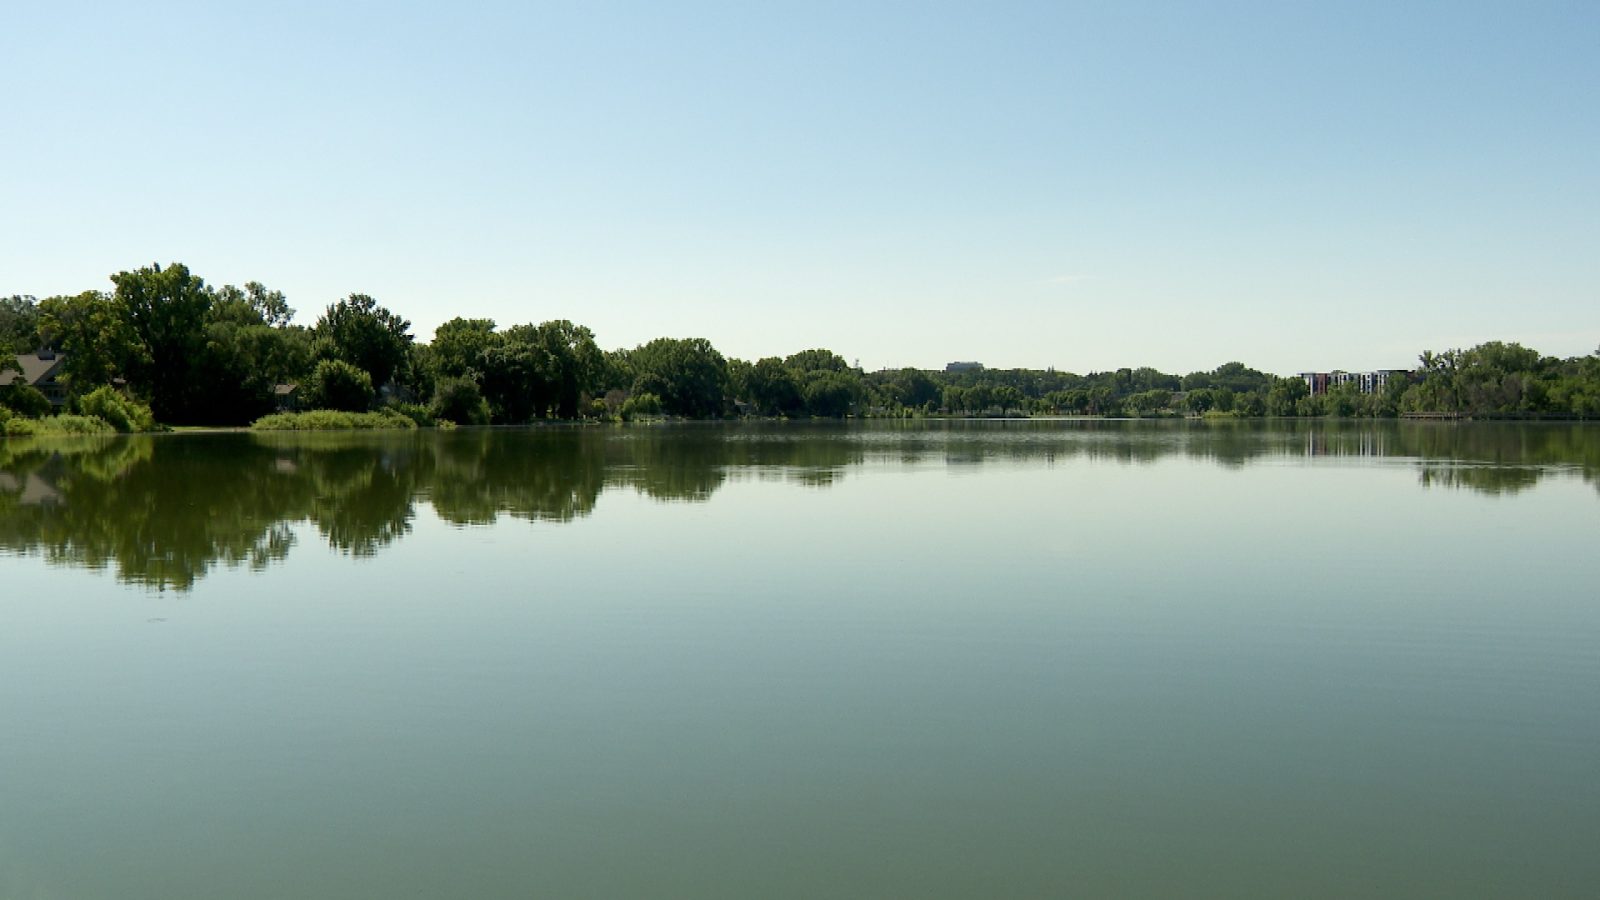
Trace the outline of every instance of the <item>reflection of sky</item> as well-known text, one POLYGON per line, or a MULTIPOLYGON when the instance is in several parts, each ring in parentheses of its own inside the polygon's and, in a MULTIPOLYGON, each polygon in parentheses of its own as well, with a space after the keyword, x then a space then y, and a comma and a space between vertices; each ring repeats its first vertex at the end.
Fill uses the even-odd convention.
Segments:
POLYGON ((311 523, 293 524, 294 553, 261 573, 218 566, 189 593, 152 594, 100 574, 7 558, 0 649, 0 705, 9 727, 0 747, 0 859, 15 883, 52 885, 68 896, 278 896, 355 877, 363 892, 402 894, 447 864, 458 889, 506 897, 531 884, 565 897, 599 881, 626 896, 675 876, 682 896, 714 894, 698 877, 735 846, 750 882, 781 871, 817 896, 841 894, 875 874, 929 896, 972 896, 979 886, 963 866, 921 883, 957 845, 1003 865, 986 875, 990 889, 1043 883, 1193 889, 1197 870, 1236 896, 1265 881, 1332 897, 1360 887, 1315 864, 1333 848, 1363 858, 1362 875, 1419 895, 1443 884, 1456 896, 1506 894, 1500 854, 1517 854, 1519 887, 1600 873, 1572 836, 1593 824, 1600 617, 1592 602, 1600 505, 1582 481, 1552 477, 1512 497, 1418 489, 1415 466, 1394 460, 1277 458, 1244 468, 1173 455, 1150 462, 1002 459, 980 467, 868 460, 822 491, 757 477, 728 479, 706 503, 662 503, 628 486, 602 492, 591 515, 563 523, 500 517, 491 525, 453 526, 420 500, 406 538, 364 559, 334 551, 311 523), (782 868, 798 852, 820 864, 797 873, 782 868), (1308 873, 1325 873, 1336 887, 1306 890, 1308 873))

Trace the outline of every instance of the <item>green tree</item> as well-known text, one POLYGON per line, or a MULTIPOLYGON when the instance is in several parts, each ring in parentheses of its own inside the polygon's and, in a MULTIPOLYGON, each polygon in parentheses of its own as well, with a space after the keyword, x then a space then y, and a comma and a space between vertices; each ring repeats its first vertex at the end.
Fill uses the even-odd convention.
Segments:
POLYGON ((630 420, 637 417, 659 415, 662 409, 661 399, 655 394, 649 392, 635 393, 626 399, 620 407, 620 416, 625 420, 630 420))
POLYGON ((596 391, 610 391, 614 390, 626 392, 630 389, 637 377, 637 373, 631 361, 632 350, 619 349, 603 352, 596 391))
POLYGON ((26 353, 39 348, 41 344, 40 326, 40 312, 37 300, 31 296, 14 295, 9 297, 0 298, 0 364, 5 364, 9 353, 26 353))
POLYGON ((480 383, 497 422, 518 422, 547 417, 575 419, 583 412, 585 398, 600 390, 606 359, 594 342, 591 331, 566 320, 514 326, 496 335, 489 320, 457 320, 440 327, 443 341, 436 335, 441 373, 460 373, 453 377, 472 377, 480 383))
POLYGON ((1235 361, 1222 364, 1210 372, 1197 372, 1189 374, 1182 379, 1182 389, 1191 391, 1198 388, 1224 389, 1235 394, 1240 394, 1254 390, 1268 390, 1276 379, 1272 377, 1235 361))
POLYGON ((1089 414, 1096 414, 1106 416, 1114 416, 1120 411, 1121 405, 1113 388, 1108 385, 1097 385, 1088 389, 1088 402, 1086 410, 1089 414))
POLYGON ((231 285, 225 285, 217 290, 216 299, 218 303, 239 304, 253 312, 256 319, 266 326, 277 328, 288 327, 295 311, 288 305, 284 293, 267 288, 259 282, 250 281, 242 289, 231 285))
POLYGON ((898 371, 891 383, 894 387, 899 402, 908 407, 917 408, 924 408, 931 403, 936 404, 941 397, 941 387, 927 372, 912 368, 903 368, 898 371))
POLYGON ((677 339, 659 338, 637 348, 629 354, 628 361, 636 373, 633 388, 633 393, 650 392, 660 397, 664 411, 670 414, 699 418, 720 416, 726 406, 728 382, 727 365, 723 356, 704 338, 677 339))
POLYGON ((274 387, 279 384, 298 382, 310 373, 311 337, 306 329, 286 324, 292 315, 280 292, 269 291, 258 282, 250 282, 244 290, 227 285, 217 291, 207 315, 203 334, 204 344, 194 368, 198 381, 190 406, 191 417, 213 424, 243 424, 271 411, 275 404, 274 387))
POLYGON ((765 357, 757 361, 745 375, 744 398, 754 406, 758 412, 764 415, 792 416, 800 413, 807 405, 793 371, 784 365, 784 361, 776 357, 765 357))
POLYGON ((430 398, 434 395, 438 374, 435 354, 431 345, 412 343, 408 349, 406 362, 397 376, 397 380, 405 394, 412 398, 430 398))
POLYGON ((1445 412, 1458 412, 1462 410, 1462 401, 1457 376, 1461 354, 1456 349, 1437 354, 1425 350, 1420 357, 1419 383, 1416 390, 1410 397, 1416 411, 1445 412))
POLYGON ((859 380, 851 377, 851 373, 841 370, 818 369, 808 372, 802 390, 806 411, 814 416, 838 418, 846 416, 855 402, 860 390, 859 380))
POLYGON ((1266 415, 1267 405, 1265 392, 1261 389, 1256 389, 1237 395, 1232 410, 1236 416, 1258 418, 1266 415))
POLYGON ((1494 341, 1482 344, 1460 354, 1456 373, 1457 395, 1461 398, 1464 410, 1476 414, 1495 414, 1537 412, 1544 411, 1549 387, 1545 374, 1555 367, 1556 360, 1545 361, 1536 351, 1517 344, 1494 341))
POLYGON ((994 388, 991 395, 991 403, 1004 414, 1011 412, 1024 410, 1025 398, 1021 390, 1015 386, 1003 384, 994 388))
POLYGON ((488 423, 490 410, 478 386, 471 378, 445 376, 438 379, 430 407, 434 417, 465 425, 481 425, 488 423))
POLYGON ((453 378, 473 377, 481 372, 482 358, 485 351, 501 343, 503 337, 495 332, 496 325, 492 319, 470 319, 457 317, 438 326, 431 344, 437 376, 453 378))
POLYGON ((802 372, 823 371, 843 372, 851 369, 846 360, 831 351, 819 347, 791 355, 784 360, 784 367, 802 372))
POLYGON ((37 418, 50 414, 53 408, 49 400, 41 391, 18 378, 10 383, 0 387, 0 404, 23 416, 37 418))
POLYGON ((1138 415, 1147 415, 1156 413, 1168 408, 1171 402, 1173 391, 1166 389, 1157 388, 1139 392, 1129 395, 1126 399, 1127 408, 1138 415))
POLYGON ((1278 378, 1268 390, 1266 400, 1266 411, 1269 416, 1290 417, 1298 415, 1300 402, 1309 396, 1309 386, 1304 379, 1298 377, 1278 378))
POLYGON ((111 275, 117 312, 125 318, 142 351, 127 361, 126 378, 131 389, 150 397, 150 405, 158 419, 168 422, 194 422, 195 395, 204 387, 194 370, 204 348, 205 323, 213 301, 213 292, 182 263, 173 263, 165 268, 155 265, 111 275))
POLYGON ((97 291, 87 291, 76 295, 50 297, 41 302, 39 327, 44 341, 63 353, 63 379, 72 393, 84 393, 98 386, 111 384, 115 378, 127 376, 136 360, 142 360, 147 353, 113 296, 97 291))
POLYGON ((502 423, 520 423, 542 414, 554 398, 550 386, 554 364, 545 350, 534 343, 524 340, 506 340, 487 348, 481 355, 478 377, 494 421, 502 423))
POLYGON ((77 399, 76 404, 78 414, 97 417, 108 423, 117 431, 123 433, 151 431, 155 424, 153 414, 148 407, 118 393, 110 386, 102 386, 77 399))
POLYGON ((1354 384, 1342 384, 1331 387, 1322 399, 1323 408, 1326 415, 1338 418, 1348 418, 1360 415, 1363 410, 1363 396, 1354 384))
POLYGON ((374 398, 374 390, 370 377, 364 370, 343 360, 325 359, 318 362, 306 386, 307 404, 313 408, 358 412, 370 409, 374 398))
POLYGON ((329 306, 314 328, 316 352, 319 358, 343 360, 365 371, 374 387, 381 388, 390 383, 406 361, 413 339, 409 332, 411 323, 376 303, 372 297, 362 294, 354 294, 329 306))
POLYGON ((564 419, 576 419, 580 414, 583 398, 598 391, 605 358, 595 342, 591 331, 568 320, 552 320, 533 326, 523 326, 508 333, 508 340, 526 339, 545 351, 548 356, 549 393, 553 402, 545 408, 545 414, 564 419))

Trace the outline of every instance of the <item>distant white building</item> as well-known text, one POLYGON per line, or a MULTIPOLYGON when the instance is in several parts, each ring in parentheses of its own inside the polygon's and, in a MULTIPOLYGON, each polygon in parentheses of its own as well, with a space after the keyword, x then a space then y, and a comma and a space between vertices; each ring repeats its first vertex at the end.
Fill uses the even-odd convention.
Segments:
POLYGON ((1297 375, 1307 383, 1310 394, 1314 396, 1326 393, 1330 388, 1350 384, 1355 385, 1361 394, 1381 393, 1391 378, 1409 376, 1409 370, 1393 369, 1384 369, 1365 372, 1349 372, 1338 370, 1323 373, 1315 372, 1302 372, 1297 375))

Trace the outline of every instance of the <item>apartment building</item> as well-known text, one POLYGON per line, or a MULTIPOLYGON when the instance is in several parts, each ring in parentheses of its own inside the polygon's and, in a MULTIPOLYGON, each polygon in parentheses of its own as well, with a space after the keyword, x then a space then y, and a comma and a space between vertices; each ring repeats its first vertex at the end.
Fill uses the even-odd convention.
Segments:
POLYGON ((1370 394, 1382 392, 1391 378, 1403 378, 1409 375, 1409 370, 1391 369, 1384 369, 1365 372, 1348 372, 1341 370, 1335 370, 1331 372, 1299 372, 1297 376, 1306 381, 1310 394, 1314 396, 1324 394, 1331 388, 1353 384, 1361 394, 1370 394))

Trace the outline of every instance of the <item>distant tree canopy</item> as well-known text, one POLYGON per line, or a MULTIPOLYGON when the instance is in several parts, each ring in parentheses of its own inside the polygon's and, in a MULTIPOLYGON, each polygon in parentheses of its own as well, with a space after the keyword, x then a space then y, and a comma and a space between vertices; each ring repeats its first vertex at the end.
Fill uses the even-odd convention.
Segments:
POLYGON ((637 348, 627 356, 627 363, 634 373, 633 392, 653 394, 660 398, 665 413, 698 418, 720 416, 725 410, 730 382, 727 361, 705 338, 676 339, 659 338, 637 348))
POLYGON ((286 324, 291 314, 281 295, 253 282, 244 289, 227 286, 214 290, 180 263, 164 267, 156 265, 112 275, 113 292, 92 291, 48 298, 38 304, 37 341, 63 352, 63 377, 73 394, 86 394, 101 385, 119 384, 148 401, 158 420, 170 423, 239 424, 271 410, 274 385, 303 373, 309 361, 309 342, 303 330, 286 324))
MULTIPOLYGON (((498 332, 493 320, 457 318, 438 326, 432 346, 431 364, 441 385, 446 379, 469 382, 478 388, 495 421, 517 423, 546 418, 578 418, 584 398, 598 388, 606 362, 589 329, 566 320, 513 326, 498 332)), ((461 390, 453 381, 449 389, 453 397, 461 390)))
MULTIPOLYGON (((61 376, 73 403, 101 387, 112 387, 170 424, 242 424, 274 409, 277 385, 300 383, 299 402, 354 411, 393 402, 463 424, 656 415, 704 418, 743 415, 782 417, 1091 415, 1096 416, 1366 417, 1429 412, 1474 416, 1600 416, 1600 354, 1561 360, 1503 341, 1422 354, 1416 371, 1396 375, 1372 394, 1345 383, 1314 395, 1300 377, 1279 378, 1234 361, 1180 376, 1146 366, 1080 374, 1052 369, 999 369, 968 365, 952 371, 903 368, 866 373, 826 347, 748 361, 726 357, 704 338, 658 338, 631 349, 600 350, 590 329, 563 318, 499 328, 493 319, 459 317, 439 325, 430 343, 417 343, 405 318, 358 292, 330 304, 310 329, 296 324, 286 296, 256 281, 212 287, 180 263, 124 271, 111 276, 111 289, 37 299, 19 294, 0 298, 0 367, 11 367, 12 355, 50 346, 63 353, 61 376)), ((14 404, 37 410, 37 397, 18 393, 14 404)), ((101 393, 97 408, 115 406, 101 393)))

